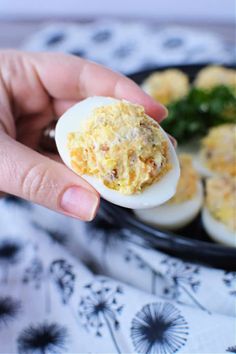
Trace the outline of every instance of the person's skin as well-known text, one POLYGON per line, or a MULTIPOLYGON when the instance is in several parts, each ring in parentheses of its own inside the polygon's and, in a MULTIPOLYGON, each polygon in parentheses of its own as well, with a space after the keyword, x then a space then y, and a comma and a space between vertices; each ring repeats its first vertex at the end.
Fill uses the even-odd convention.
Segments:
POLYGON ((99 195, 87 182, 75 174, 61 163, 43 155, 36 151, 39 147, 39 142, 42 132, 49 123, 62 115, 64 111, 76 102, 89 96, 98 95, 115 97, 119 99, 123 98, 135 103, 143 105, 147 114, 160 122, 168 113, 162 105, 157 103, 140 89, 133 81, 101 66, 73 56, 63 54, 41 53, 32 53, 9 50, 0 52, 0 191, 12 194, 45 206, 56 211, 88 221, 94 219, 99 203, 99 195))

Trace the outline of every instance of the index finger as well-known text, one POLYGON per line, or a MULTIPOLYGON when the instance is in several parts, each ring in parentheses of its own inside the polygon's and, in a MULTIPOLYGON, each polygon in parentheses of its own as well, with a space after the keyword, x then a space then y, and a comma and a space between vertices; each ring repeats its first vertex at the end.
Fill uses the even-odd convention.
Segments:
POLYGON ((58 100, 80 100, 90 96, 100 95, 101 96, 109 96, 121 99, 125 99, 131 102, 144 106, 146 113, 157 120, 160 121, 166 117, 167 113, 167 109, 162 105, 154 100, 141 89, 138 85, 128 78, 102 66, 71 55, 50 53, 32 53, 30 56, 35 69, 42 84, 51 97, 58 100))

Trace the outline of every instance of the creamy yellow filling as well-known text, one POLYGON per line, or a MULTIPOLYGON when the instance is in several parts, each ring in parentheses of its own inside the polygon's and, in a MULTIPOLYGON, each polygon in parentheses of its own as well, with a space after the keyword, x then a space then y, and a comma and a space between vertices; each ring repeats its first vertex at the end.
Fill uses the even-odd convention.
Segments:
POLYGON ((187 95, 189 88, 189 84, 188 77, 182 71, 174 69, 170 69, 162 72, 156 72, 152 74, 145 80, 144 85, 145 90, 156 100, 164 104, 167 104, 173 101, 175 101, 187 95))
POLYGON ((214 218, 221 222, 231 230, 236 232, 236 177, 226 176, 219 176, 208 179, 206 183, 206 205, 208 209, 214 218))
POLYGON ((196 196, 198 187, 199 177, 198 173, 196 171, 193 166, 192 162, 192 158, 190 155, 186 154, 180 154, 179 156, 180 168, 181 172, 177 187, 176 194, 172 197, 168 203, 171 204, 175 204, 182 203, 189 200, 193 199, 196 196))
POLYGON ((220 85, 231 86, 234 90, 235 94, 236 92, 236 70, 230 69, 223 67, 215 65, 211 65, 213 66, 208 66, 204 68, 199 72, 195 81, 195 85, 200 88, 206 89, 210 89, 216 86, 220 85))
POLYGON ((151 185, 165 175, 171 167, 169 161, 168 143, 157 123, 145 114, 143 107, 129 103, 125 101, 121 101, 113 104, 96 108, 86 122, 79 132, 72 132, 68 134, 68 147, 71 159, 71 164, 74 170, 83 175, 95 176, 107 187, 118 191, 123 194, 128 195, 139 193, 147 186, 151 185))
POLYGON ((226 124, 211 129, 206 137, 202 141, 202 148, 201 153, 203 160, 208 168, 214 172, 232 175, 236 176, 236 124, 226 124))

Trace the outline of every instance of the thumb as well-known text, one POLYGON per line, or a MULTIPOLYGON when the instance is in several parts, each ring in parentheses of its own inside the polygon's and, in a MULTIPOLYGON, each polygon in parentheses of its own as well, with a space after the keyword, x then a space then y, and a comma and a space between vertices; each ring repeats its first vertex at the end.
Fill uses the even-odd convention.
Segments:
POLYGON ((59 212, 82 219, 82 220, 89 221, 93 219, 96 213, 99 203, 99 195, 88 183, 61 164, 41 155, 12 139, 7 134, 0 132, 0 191, 12 194, 34 202, 59 212))

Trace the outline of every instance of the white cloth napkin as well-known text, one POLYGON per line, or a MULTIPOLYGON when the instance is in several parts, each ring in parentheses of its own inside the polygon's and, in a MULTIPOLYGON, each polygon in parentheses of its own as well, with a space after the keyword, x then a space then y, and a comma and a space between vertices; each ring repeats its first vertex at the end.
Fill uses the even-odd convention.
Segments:
POLYGON ((236 319, 235 315, 236 295, 236 272, 226 272, 197 265, 189 264, 159 252, 140 248, 114 236, 107 245, 104 231, 96 231, 92 226, 58 214, 41 207, 12 198, 0 200, 0 353, 134 353, 214 353, 235 352, 236 319), (95 275, 89 270, 89 266, 107 276, 95 275))
POLYGON ((85 24, 73 24, 69 25, 64 23, 51 24, 31 36, 24 45, 24 49, 36 51, 62 51, 81 56, 105 65, 126 74, 130 74, 138 70, 155 67, 159 65, 170 65, 196 63, 206 63, 210 62, 219 63, 223 62, 228 63, 235 61, 235 48, 226 46, 216 35, 203 31, 196 30, 178 26, 153 26, 140 22, 129 21, 124 22, 112 21, 97 21, 97 22, 85 24))

